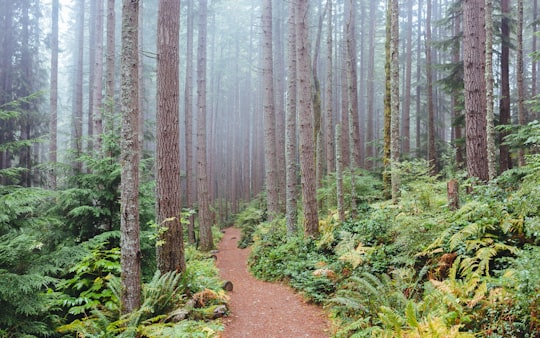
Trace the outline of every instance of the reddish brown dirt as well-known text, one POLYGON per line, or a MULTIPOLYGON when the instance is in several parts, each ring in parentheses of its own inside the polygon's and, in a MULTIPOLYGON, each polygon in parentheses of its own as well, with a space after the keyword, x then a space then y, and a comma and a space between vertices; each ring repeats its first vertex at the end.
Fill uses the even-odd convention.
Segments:
POLYGON ((233 282, 233 291, 229 292, 230 300, 230 315, 224 319, 225 329, 221 336, 223 338, 238 338, 242 337, 259 338, 280 338, 303 337, 318 338, 329 337, 328 322, 325 314, 320 308, 305 303, 299 295, 294 293, 290 288, 284 285, 259 281, 249 274, 247 267, 247 260, 249 253, 249 249, 237 249, 237 243, 241 236, 240 230, 235 228, 228 228, 219 246, 219 251, 217 255, 217 263, 222 279, 233 282))

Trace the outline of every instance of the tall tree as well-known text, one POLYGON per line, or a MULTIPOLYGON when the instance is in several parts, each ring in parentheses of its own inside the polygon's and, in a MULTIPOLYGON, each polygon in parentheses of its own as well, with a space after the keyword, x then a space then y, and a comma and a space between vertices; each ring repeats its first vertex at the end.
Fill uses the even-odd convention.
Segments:
POLYGON ((412 70, 412 51, 413 13, 413 7, 414 1, 408 1, 407 14, 407 26, 406 49, 406 64, 404 84, 404 96, 402 120, 402 151, 404 155, 408 155, 410 152, 410 116, 411 94, 412 70))
POLYGON ((391 12, 392 0, 386 0, 386 26, 385 55, 385 83, 384 106, 384 129, 383 168, 383 193, 386 198, 391 198, 391 191, 392 191, 390 170, 391 168, 391 111, 392 113, 391 104, 391 12))
MULTIPOLYGON (((106 64, 105 101, 106 112, 111 115, 113 114, 115 106, 114 101, 115 103, 115 53, 116 55, 115 46, 115 21, 116 23, 115 14, 115 0, 107 0, 106 39, 106 64)), ((105 116, 105 130, 108 131, 112 130, 112 116, 105 116)))
POLYGON ((273 50, 272 46, 273 42, 272 35, 272 0, 265 0, 264 3, 262 17, 263 41, 263 74, 264 88, 263 99, 264 121, 264 141, 265 169, 267 200, 268 216, 271 221, 279 212, 279 188, 277 174, 276 132, 275 121, 274 93, 273 72, 273 50))
POLYGON ((141 257, 139 237, 139 178, 140 146, 138 136, 138 123, 139 119, 138 98, 138 21, 139 0, 123 0, 122 13, 122 43, 121 66, 121 106, 122 118, 121 141, 121 236, 120 240, 121 252, 121 276, 122 292, 121 297, 122 313, 129 313, 140 307, 141 287, 141 274, 140 263, 141 257))
POLYGON ((72 102, 72 124, 71 147, 73 150, 73 165, 75 173, 80 173, 82 170, 82 163, 78 159, 82 153, 83 111, 83 69, 84 47, 84 34, 85 0, 79 0, 77 8, 76 31, 77 40, 75 67, 74 66, 73 88, 74 92, 72 102))
POLYGON ((493 32, 493 17, 492 19, 493 4, 492 0, 485 0, 485 29, 486 33, 485 54, 486 61, 485 62, 486 103, 486 124, 487 128, 486 133, 487 150, 488 174, 490 181, 496 177, 496 159, 495 136, 495 129, 494 122, 495 118, 494 114, 493 97, 494 84, 492 60, 493 32))
MULTIPOLYGON (((510 60, 510 0, 501 0, 501 38, 500 69, 501 95, 499 103, 499 123, 502 125, 506 125, 510 124, 510 120, 511 114, 510 110, 511 106, 510 89, 510 74, 509 70, 510 60)), ((508 170, 512 167, 512 163, 509 146, 504 144, 503 140, 507 133, 501 132, 499 136, 499 164, 501 172, 508 170)))
POLYGON ((288 38, 287 61, 288 68, 287 89, 286 130, 286 220, 287 232, 290 236, 296 233, 297 227, 297 161, 296 157, 297 151, 297 145, 296 141, 297 137, 296 129, 297 109, 297 94, 296 87, 297 69, 296 46, 296 34, 295 15, 296 5, 292 0, 289 4, 289 10, 287 28, 288 26, 288 38))
POLYGON ((436 132, 435 127, 435 111, 433 95, 433 63, 431 46, 432 40, 432 29, 431 25, 432 11, 432 0, 427 0, 426 17, 426 42, 425 40, 426 48, 426 66, 427 88, 427 98, 428 120, 428 161, 434 175, 437 171, 437 161, 435 141, 435 136, 436 132))
MULTIPOLYGON (((186 175, 186 196, 188 208, 192 208, 195 201, 195 182, 193 172, 194 167, 193 162, 193 76, 193 33, 194 29, 193 16, 193 0, 187 0, 187 18, 186 57, 186 74, 184 92, 185 136, 186 175)), ((188 241, 191 245, 196 243, 194 216, 190 214, 188 226, 188 241)))
POLYGON ((299 149, 302 186, 302 195, 304 218, 304 226, 306 235, 311 236, 315 236, 319 234, 318 221, 318 214, 316 194, 315 158, 313 116, 312 110, 311 89, 310 61, 308 27, 309 27, 308 4, 308 0, 298 0, 296 10, 297 40, 296 40, 297 74, 298 106, 299 114, 299 138, 300 144, 299 149))
POLYGON ((156 212, 158 225, 166 231, 160 232, 161 245, 157 247, 157 267, 163 273, 171 271, 184 272, 185 268, 183 233, 181 218, 182 206, 181 202, 180 173, 179 103, 179 34, 180 0, 160 0, 158 5, 157 50, 157 91, 156 168, 156 212))
POLYGON ((93 101, 92 105, 93 109, 92 114, 94 138, 95 141, 94 146, 95 151, 101 149, 101 143, 103 129, 102 122, 102 99, 103 77, 103 18, 104 14, 103 5, 103 0, 95 0, 96 4, 96 18, 94 26, 95 35, 94 58, 94 73, 92 93, 92 97, 93 101))
MULTIPOLYGON (((519 125, 524 125, 526 120, 525 114, 525 94, 524 81, 523 50, 523 0, 517 0, 517 9, 518 13, 517 18, 517 39, 516 68, 517 86, 518 120, 519 125)), ((525 166, 525 160, 524 151, 521 147, 518 152, 518 161, 520 166, 525 166)))
POLYGON ((356 0, 346 0, 345 5, 345 12, 347 15, 345 22, 346 47, 347 87, 348 102, 349 128, 350 155, 351 155, 350 163, 352 167, 359 167, 363 165, 362 158, 363 149, 360 149, 360 137, 359 126, 358 103, 357 72, 357 59, 356 55, 357 51, 356 36, 356 0))
MULTIPOLYGON (((462 95, 462 88, 454 87, 452 94, 452 115, 453 139, 456 150, 456 163, 458 168, 462 168, 465 162, 464 149, 461 141, 462 137, 462 124, 460 121, 462 118, 462 105, 460 102, 460 98, 462 95)), ((460 43, 453 43, 452 62, 456 65, 461 61, 461 52, 460 43)), ((453 22, 454 28, 454 37, 461 35, 461 13, 456 15, 453 22)))
POLYGON ((53 0, 52 5, 52 14, 51 18, 52 22, 51 41, 51 69, 50 92, 50 132, 49 155, 49 161, 53 167, 49 171, 49 185, 52 189, 56 189, 56 175, 54 167, 57 162, 57 130, 58 122, 57 118, 58 102, 58 47, 59 43, 58 39, 59 31, 58 33, 59 4, 59 0, 53 0))
POLYGON ((464 0, 463 5, 463 28, 464 32, 463 39, 464 73, 465 99, 466 133, 467 169, 469 177, 475 177, 483 181, 488 181, 487 151, 486 132, 486 111, 485 78, 484 80, 485 68, 485 14, 484 0, 464 0))
POLYGON ((206 134, 207 125, 206 121, 207 109, 206 99, 207 93, 206 83, 207 63, 207 51, 206 47, 207 35, 207 0, 199 0, 198 44, 197 79, 197 105, 198 109, 197 118, 197 177, 199 230, 200 236, 199 246, 201 250, 208 251, 214 248, 211 228, 212 226, 212 218, 209 203, 209 188, 207 156, 207 139, 206 134))
POLYGON ((368 46, 369 50, 368 57, 368 62, 367 79, 368 83, 367 88, 367 108, 366 141, 366 168, 369 170, 373 169, 374 159, 374 122, 375 110, 374 106, 375 100, 375 81, 374 77, 375 69, 375 38, 377 30, 376 27, 376 17, 377 3, 374 1, 370 1, 369 13, 370 17, 370 28, 368 46))
POLYGON ((392 199, 394 203, 397 203, 399 197, 400 179, 398 169, 398 164, 400 157, 400 149, 399 126, 400 117, 399 82, 399 5, 398 0, 392 0, 391 15, 391 99, 391 165, 392 171, 391 175, 392 187, 392 199))
POLYGON ((333 6, 331 0, 327 0, 328 16, 326 43, 327 56, 326 57, 326 65, 325 112, 324 120, 325 124, 325 143, 326 165, 327 174, 328 173, 334 172, 335 168, 334 143, 333 130, 334 130, 333 125, 333 41, 332 37, 333 31, 332 27, 333 25, 333 6))

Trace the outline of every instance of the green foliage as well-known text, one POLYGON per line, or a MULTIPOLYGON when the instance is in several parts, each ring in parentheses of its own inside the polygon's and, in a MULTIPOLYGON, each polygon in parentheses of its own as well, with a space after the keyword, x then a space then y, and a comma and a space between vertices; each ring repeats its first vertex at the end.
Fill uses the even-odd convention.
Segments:
POLYGON ((253 243, 253 235, 258 225, 264 221, 264 213, 263 211, 252 206, 248 206, 248 207, 238 214, 235 219, 235 225, 241 229, 242 236, 238 244, 238 248, 245 248, 253 243))
POLYGON ((106 249, 103 242, 98 242, 80 262, 72 268, 73 277, 60 283, 60 289, 73 295, 58 298, 68 309, 69 314, 77 315, 68 323, 57 328, 60 333, 73 333, 87 337, 164 337, 179 336, 214 337, 223 328, 219 322, 202 322, 188 318, 178 321, 172 319, 179 313, 188 313, 199 311, 187 302, 188 296, 200 293, 210 293, 216 297, 204 304, 209 307, 225 303, 227 299, 222 289, 217 270, 212 259, 208 259, 205 255, 188 246, 186 250, 187 270, 183 275, 172 272, 164 274, 156 273, 142 288, 142 303, 140 308, 128 315, 120 316, 120 281, 119 248, 106 249))
MULTIPOLYGON (((343 174, 343 188, 344 200, 346 209, 350 209, 352 196, 355 197, 357 207, 361 209, 370 203, 377 201, 381 199, 382 182, 374 176, 364 171, 356 170, 358 171, 354 171, 354 179, 351 179, 351 172, 346 170, 343 174), (352 182, 354 182, 354 192, 352 189, 352 182)), ((335 209, 337 205, 336 182, 335 172, 324 178, 323 186, 317 190, 317 198, 321 207, 321 210, 328 210, 335 209)))
POLYGON ((0 186, 0 303, 2 307, 0 314, 0 325, 7 336, 46 335, 52 333, 52 323, 55 319, 54 309, 48 297, 47 290, 55 281, 55 275, 61 265, 51 251, 56 242, 58 221, 47 216, 45 211, 54 194, 43 189, 27 188, 15 186, 0 186))

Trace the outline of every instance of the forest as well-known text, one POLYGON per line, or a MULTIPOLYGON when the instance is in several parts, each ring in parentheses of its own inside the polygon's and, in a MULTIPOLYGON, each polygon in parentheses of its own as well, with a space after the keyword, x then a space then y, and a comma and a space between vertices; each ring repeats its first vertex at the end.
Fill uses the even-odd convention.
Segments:
POLYGON ((214 260, 224 229, 233 226, 241 230, 238 247, 251 249, 247 264, 252 275, 261 280, 284 283, 323 310, 330 322, 329 337, 540 337, 540 104, 538 71, 540 67, 538 0, 156 0, 0 0, 0 293, 0 337, 220 337, 225 327, 222 316, 230 314, 228 288, 214 260))

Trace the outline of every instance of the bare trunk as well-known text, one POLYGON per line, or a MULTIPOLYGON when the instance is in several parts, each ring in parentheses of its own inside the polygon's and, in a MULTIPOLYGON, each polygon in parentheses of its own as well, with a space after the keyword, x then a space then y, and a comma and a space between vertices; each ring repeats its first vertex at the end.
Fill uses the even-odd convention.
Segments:
POLYGON ((93 102, 92 106, 93 110, 92 114, 93 130, 95 143, 94 144, 94 150, 99 151, 101 150, 103 128, 102 123, 102 111, 103 107, 102 105, 103 71, 103 18, 104 14, 103 5, 103 0, 96 0, 96 7, 95 34, 94 58, 94 71, 93 92, 92 96, 93 102))
POLYGON ((325 140, 326 168, 328 174, 335 171, 334 143, 333 130, 333 85, 333 57, 332 55, 333 51, 332 28, 333 24, 332 19, 332 0, 327 0, 328 14, 328 19, 326 43, 327 48, 326 69, 326 77, 325 108, 325 115, 324 119, 325 123, 325 140))
POLYGON ((49 170, 48 184, 51 189, 56 189, 56 172, 55 168, 57 161, 57 119, 58 97, 58 36, 59 0, 53 0, 52 7, 52 21, 51 44, 51 70, 50 93, 50 132, 49 155, 49 160, 51 167, 49 170))
POLYGON ((157 223, 164 232, 160 232, 160 240, 162 244, 157 246, 157 269, 162 273, 173 271, 184 272, 186 267, 184 258, 183 227, 181 221, 182 213, 180 177, 179 106, 179 24, 180 0, 160 0, 158 9, 157 40, 157 93, 156 166, 156 207, 157 223))
POLYGON ((465 0, 463 4, 464 24, 464 36, 463 43, 465 98, 466 124, 466 135, 467 167, 469 176, 478 178, 482 181, 488 181, 487 151, 486 134, 486 110, 485 81, 484 77, 485 71, 485 29, 484 0, 465 0))
MULTIPOLYGON (((517 0, 518 7, 517 28, 517 52, 516 59, 517 57, 516 66, 517 88, 518 112, 518 123, 522 126, 526 124, 525 99, 524 79, 523 52, 523 0, 517 0)), ((518 152, 518 158, 519 166, 524 166, 525 162, 524 149, 520 148, 518 152)))
POLYGON ((492 59, 493 31, 493 20, 492 15, 493 5, 492 0, 485 0, 485 26, 486 36, 485 59, 486 57, 485 66, 486 100, 486 122, 487 128, 486 133, 488 168, 488 176, 490 180, 494 179, 496 176, 496 159, 495 136, 493 97, 493 91, 494 85, 492 59))
POLYGON ((400 184, 400 178, 398 170, 398 166, 400 158, 400 146, 399 129, 400 113, 399 90, 399 7, 398 0, 392 0, 391 15, 391 35, 392 39, 391 44, 391 53, 392 57, 391 66, 391 104, 392 108, 391 119, 391 165, 392 171, 391 175, 392 187, 392 199, 394 204, 398 203, 400 184))
POLYGON ((264 83, 263 106, 264 113, 265 169, 267 198, 268 216, 270 220, 277 216, 279 212, 278 195, 276 140, 274 96, 273 74, 272 23, 272 0, 265 0, 264 5, 262 18, 263 32, 263 79, 264 83))
POLYGON ((209 182, 208 177, 206 120, 207 111, 206 96, 207 92, 206 87, 206 69, 207 65, 206 52, 207 24, 207 0, 201 0, 199 3, 199 22, 197 74, 198 89, 197 98, 198 111, 197 118, 197 173, 198 208, 200 236, 199 246, 201 250, 208 251, 214 248, 212 233, 212 217, 209 204, 209 182))
POLYGON ((138 120, 139 115, 138 106, 138 19, 139 1, 133 0, 124 0, 122 12, 122 44, 121 67, 121 102, 122 120, 121 143, 121 236, 120 240, 121 252, 122 314, 130 313, 140 307, 141 287, 141 273, 140 264, 141 256, 139 238, 139 159, 140 147, 138 136, 138 120))
MULTIPOLYGON (((500 63, 501 81, 501 96, 499 104, 499 123, 502 125, 507 125, 511 123, 511 114, 510 110, 511 106, 510 93, 509 67, 510 61, 510 26, 509 22, 510 8, 510 0, 501 0, 501 9, 502 13, 501 24, 501 35, 502 37, 500 63)), ((505 137, 509 134, 505 132, 501 132, 499 136, 499 144, 500 158, 499 163, 501 173, 513 167, 509 147, 503 143, 505 137)))
POLYGON ((432 174, 436 174, 438 172, 437 167, 437 159, 435 141, 436 132, 435 127, 435 112, 433 96, 433 76, 432 72, 433 68, 432 52, 431 47, 431 34, 432 0, 427 0, 426 19, 426 66, 427 88, 427 98, 428 120, 428 160, 429 164, 432 169, 432 174))
POLYGON ((296 10, 297 39, 296 48, 297 63, 298 67, 297 72, 298 104, 299 113, 300 153, 300 161, 302 185, 302 196, 304 216, 304 222, 305 232, 307 236, 317 236, 319 232, 318 223, 318 213, 316 195, 315 158, 313 127, 313 117, 311 95, 311 86, 310 65, 309 44, 308 29, 309 25, 308 18, 308 0, 298 0, 296 10))

